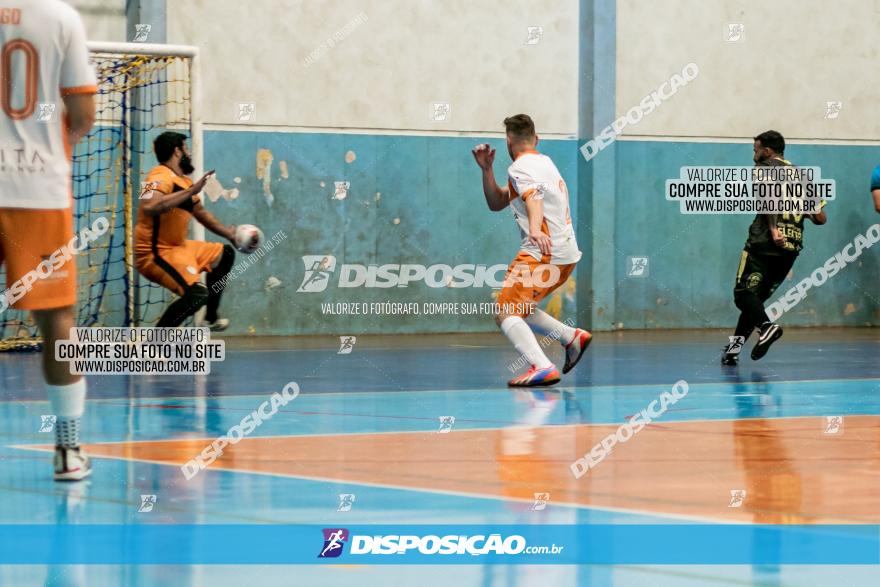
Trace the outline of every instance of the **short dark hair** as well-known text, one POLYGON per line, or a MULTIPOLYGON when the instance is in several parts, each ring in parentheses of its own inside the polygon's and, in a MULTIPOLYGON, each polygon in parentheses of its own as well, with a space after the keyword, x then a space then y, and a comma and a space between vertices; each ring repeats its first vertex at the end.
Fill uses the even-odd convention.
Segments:
POLYGON ((783 154, 785 149, 785 139, 779 132, 772 130, 768 130, 754 137, 754 140, 760 142, 761 146, 768 148, 779 154, 783 154))
POLYGON ((166 131, 155 138, 153 145, 155 154, 159 163, 163 163, 170 159, 176 148, 183 148, 187 138, 186 135, 172 131, 166 131))
POLYGON ((528 140, 534 138, 536 133, 534 123, 530 116, 526 114, 518 114, 505 118, 503 121, 506 129, 506 133, 513 136, 515 139, 524 140, 528 140))

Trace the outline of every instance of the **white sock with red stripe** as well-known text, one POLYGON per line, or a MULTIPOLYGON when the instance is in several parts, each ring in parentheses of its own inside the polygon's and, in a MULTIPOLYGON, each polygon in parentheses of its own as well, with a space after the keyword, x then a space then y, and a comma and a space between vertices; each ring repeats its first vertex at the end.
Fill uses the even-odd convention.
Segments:
POLYGON ((532 364, 541 369, 553 366, 553 364, 543 352, 536 338, 526 322, 521 318, 517 316, 509 316, 502 321, 500 326, 502 331, 510 341, 518 352, 532 364))
POLYGON ((532 314, 524 320, 531 328, 535 332, 543 336, 550 336, 559 340, 562 345, 567 345, 573 341, 575 337, 576 329, 569 326, 564 323, 557 320, 542 310, 535 308, 532 314))

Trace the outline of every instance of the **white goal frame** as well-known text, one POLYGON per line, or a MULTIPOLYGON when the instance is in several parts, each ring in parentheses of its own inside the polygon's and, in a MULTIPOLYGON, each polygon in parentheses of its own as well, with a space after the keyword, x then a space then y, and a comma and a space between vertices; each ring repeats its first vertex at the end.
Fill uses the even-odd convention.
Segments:
MULTIPOLYGON (((90 53, 107 53, 155 56, 172 56, 188 58, 190 90, 190 143, 194 177, 200 177, 204 172, 204 143, 202 113, 202 84, 200 52, 198 47, 185 45, 118 42, 87 42, 90 53)), ((194 240, 204 241, 206 236, 205 229, 199 222, 192 223, 191 236, 194 240)), ((135 284, 133 251, 126 260, 130 283, 135 284)), ((196 322, 201 322, 206 309, 202 308, 195 315, 196 322)), ((201 275, 201 282, 205 283, 205 276, 201 275)), ((206 204, 203 197, 202 205, 206 204)))
MULTIPOLYGON (((88 42, 88 49, 92 52, 146 55, 153 56, 176 56, 189 58, 190 100, 191 152, 194 169, 193 175, 200 178, 204 171, 203 126, 201 107, 202 97, 202 84, 200 55, 198 47, 182 45, 116 42, 88 42)), ((194 223, 192 232, 194 240, 205 240, 205 228, 199 223, 194 223)))

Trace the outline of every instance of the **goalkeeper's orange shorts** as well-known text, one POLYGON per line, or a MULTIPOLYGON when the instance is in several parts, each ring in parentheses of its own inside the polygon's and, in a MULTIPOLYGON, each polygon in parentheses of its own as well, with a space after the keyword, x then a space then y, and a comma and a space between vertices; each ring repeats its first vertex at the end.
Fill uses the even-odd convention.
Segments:
POLYGON ((212 265, 219 259, 223 251, 223 243, 186 240, 183 244, 174 246, 159 246, 148 252, 136 253, 136 268, 146 278, 172 291, 178 295, 183 295, 188 287, 199 281, 201 273, 212 269, 212 265))

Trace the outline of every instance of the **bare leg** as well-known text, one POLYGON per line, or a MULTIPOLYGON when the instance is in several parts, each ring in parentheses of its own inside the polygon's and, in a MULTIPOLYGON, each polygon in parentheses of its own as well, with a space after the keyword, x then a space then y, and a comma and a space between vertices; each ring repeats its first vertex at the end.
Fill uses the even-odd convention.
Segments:
POLYGON ((70 329, 75 326, 74 306, 68 307, 34 311, 33 315, 44 341, 43 358, 43 372, 47 385, 68 385, 80 381, 82 376, 70 374, 70 364, 66 362, 59 362, 55 360, 55 341, 68 339, 70 335, 70 329))

